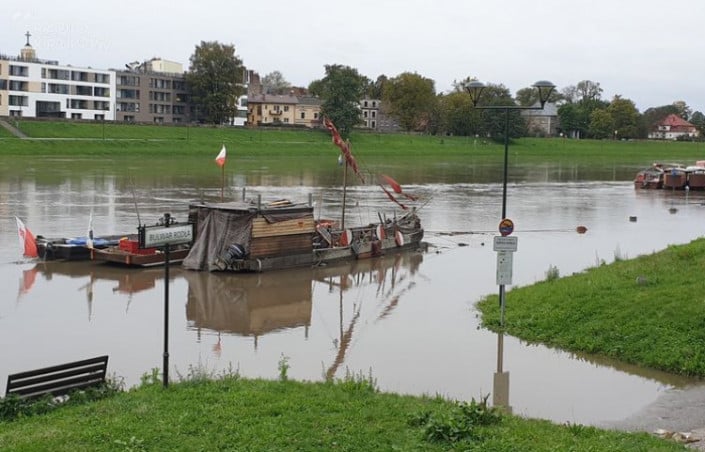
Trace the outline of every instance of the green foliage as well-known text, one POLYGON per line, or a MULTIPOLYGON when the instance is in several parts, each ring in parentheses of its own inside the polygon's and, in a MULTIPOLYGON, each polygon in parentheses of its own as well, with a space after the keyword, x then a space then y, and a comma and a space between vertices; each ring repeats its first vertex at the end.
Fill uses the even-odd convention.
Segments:
POLYGON ((485 396, 479 403, 473 398, 470 403, 462 402, 455 402, 434 413, 428 412, 421 412, 412 417, 409 422, 411 426, 420 426, 424 428, 424 435, 425 439, 432 442, 453 443, 464 441, 472 441, 482 439, 477 427, 493 425, 502 421, 502 415, 498 410, 487 405, 488 396, 485 396))
POLYGON ((322 79, 312 82, 309 87, 310 94, 319 96, 322 100, 321 111, 322 116, 329 118, 334 124, 344 139, 349 137, 353 127, 359 124, 361 111, 359 105, 360 99, 364 96, 365 90, 369 83, 367 78, 359 74, 357 70, 348 66, 338 65, 325 65, 326 76, 322 79))
POLYGON ((289 361, 289 357, 282 354, 278 363, 279 380, 283 382, 288 381, 288 371, 290 368, 289 361))
POLYGON ((195 49, 194 53, 190 58, 190 68, 186 75, 186 79, 190 92, 191 102, 196 108, 196 119, 200 122, 206 122, 212 124, 222 124, 235 115, 237 99, 245 91, 242 84, 243 68, 243 63, 235 54, 235 49, 234 45, 221 44, 216 41, 209 42, 203 41, 195 49))
POLYGON ((144 373, 140 378, 140 387, 158 386, 162 384, 162 380, 160 370, 157 368, 152 368, 150 373, 144 373))
POLYGON ((123 379, 106 379, 105 384, 80 390, 76 390, 71 392, 65 396, 57 397, 47 394, 39 398, 29 399, 22 399, 18 396, 14 394, 0 399, 0 421, 11 421, 27 417, 45 414, 55 410, 60 407, 84 404, 94 401, 111 397, 124 390, 123 379))
POLYGON ((405 72, 389 80, 384 86, 383 99, 388 107, 389 114, 397 119, 402 128, 407 131, 426 131, 431 120, 431 115, 437 102, 433 80, 425 78, 415 73, 405 72))
MULTIPOLYGON (((234 369, 230 363, 228 368, 219 372, 208 368, 202 363, 200 362, 196 365, 189 364, 187 372, 183 374, 176 370, 177 378, 179 382, 189 384, 198 384, 206 381, 217 380, 235 380, 240 378, 239 369, 234 369)), ((150 381, 154 378, 150 377, 150 381)))
POLYGON ((560 273, 558 267, 553 265, 550 265, 545 275, 546 275, 546 281, 553 281, 559 279, 560 275, 560 273))
POLYGON ((403 396, 370 391, 362 386, 352 390, 344 383, 308 383, 239 379, 175 383, 166 389, 155 386, 140 387, 103 400, 65 407, 41 416, 21 417, 12 422, 0 422, 0 444, 3 450, 99 451, 206 450, 342 450, 350 451, 395 450, 407 451, 488 450, 504 451, 609 450, 683 450, 680 446, 645 434, 631 434, 586 427, 560 425, 497 413, 483 401, 466 403, 433 398, 403 396))
POLYGON ((377 381, 372 375, 372 371, 370 368, 368 375, 364 375, 361 371, 358 374, 350 372, 350 370, 346 368, 346 373, 343 379, 336 382, 336 384, 347 391, 362 393, 374 393, 378 392, 377 381))

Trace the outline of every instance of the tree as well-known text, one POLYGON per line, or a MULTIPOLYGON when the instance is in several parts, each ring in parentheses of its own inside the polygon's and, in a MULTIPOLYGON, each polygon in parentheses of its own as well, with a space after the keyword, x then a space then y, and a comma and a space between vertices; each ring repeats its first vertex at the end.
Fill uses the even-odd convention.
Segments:
POLYGON ((206 122, 220 125, 236 114, 238 97, 245 92, 242 82, 244 69, 242 61, 235 54, 235 49, 234 45, 221 44, 216 41, 209 42, 203 41, 195 49, 194 53, 190 58, 190 66, 189 71, 186 75, 186 80, 189 87, 191 99, 196 111, 196 119, 200 122, 206 122))
POLYGON ((673 102, 673 106, 676 108, 678 116, 687 121, 689 120, 692 114, 692 109, 687 105, 685 101, 680 100, 673 102))
POLYGON ((291 84, 286 80, 281 72, 276 70, 262 77, 261 82, 263 89, 263 94, 287 94, 291 87, 291 84))
POLYGON ((356 69, 347 66, 337 65, 325 65, 326 76, 322 79, 313 81, 309 86, 309 92, 313 95, 317 95, 322 99, 321 114, 333 122, 343 138, 347 138, 355 125, 359 124, 361 112, 359 105, 360 100, 364 95, 369 82, 368 78, 359 74, 356 69))
POLYGON ((601 99, 601 95, 603 91, 600 86, 599 82, 595 82, 588 80, 583 80, 577 84, 577 94, 580 101, 585 102, 594 101, 598 101, 601 99))
POLYGON ((614 122, 609 112, 605 109, 595 109, 590 116, 589 134, 593 137, 599 139, 603 139, 612 136, 614 129, 614 122))
POLYGON ((387 76, 382 74, 378 76, 375 82, 369 82, 366 91, 366 95, 368 98, 381 100, 383 95, 384 87, 389 80, 387 76))
POLYGON ((705 114, 699 111, 695 111, 691 116, 690 121, 699 131, 701 136, 705 136, 705 114))
POLYGON ((442 131, 452 135, 463 136, 467 136, 473 133, 471 124, 473 116, 478 116, 473 109, 470 97, 466 92, 454 91, 446 95, 438 97, 438 105, 441 113, 438 131, 442 131))
POLYGON ((637 138, 639 134, 640 115, 633 101, 621 98, 621 96, 616 95, 606 110, 611 117, 614 130, 618 138, 637 138))
POLYGON ((402 127, 407 131, 424 131, 428 128, 431 112, 435 109, 436 99, 434 81, 415 73, 405 72, 389 80, 384 89, 383 100, 388 108, 388 113, 397 119, 402 127))
MULTIPOLYGON (((518 104, 522 106, 532 106, 539 103, 539 94, 538 89, 532 86, 520 89, 516 92, 515 97, 518 104)), ((547 103, 556 103, 559 101, 564 99, 563 95, 559 91, 553 90, 550 94, 547 103)))
MULTIPOLYGON (((481 110, 481 122, 478 131, 479 135, 488 136, 498 141, 503 140, 506 127, 510 138, 522 137, 526 135, 526 122, 522 117, 519 110, 511 109, 507 112, 503 109, 493 109, 481 110)), ((488 106, 499 107, 506 106, 510 107, 517 106, 508 88, 501 84, 486 84, 477 106, 488 106)))

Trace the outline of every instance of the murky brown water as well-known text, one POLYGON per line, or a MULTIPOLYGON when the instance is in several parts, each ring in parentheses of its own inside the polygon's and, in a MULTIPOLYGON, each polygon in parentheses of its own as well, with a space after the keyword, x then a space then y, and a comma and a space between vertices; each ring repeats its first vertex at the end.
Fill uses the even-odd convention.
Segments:
MULTIPOLYGON (((278 378, 278 364, 285 356, 291 379, 315 380, 352 373, 372 374, 382 390, 416 394, 439 394, 458 399, 504 396, 515 413, 562 422, 597 424, 628 417, 669 391, 698 382, 587 356, 578 356, 505 337, 481 329, 473 304, 483 296, 497 291, 492 243, 500 216, 501 185, 497 183, 446 183, 443 175, 405 188, 430 200, 421 211, 430 251, 330 267, 246 275, 195 273, 172 267, 170 287, 170 375, 186 375, 192 365, 218 372, 231 367, 248 377, 278 378)), ((137 222, 135 203, 143 223, 153 223, 166 211, 185 221, 188 200, 220 196, 218 187, 203 189, 201 182, 180 174, 172 184, 150 183, 134 186, 104 167, 98 172, 74 174, 67 167, 59 174, 39 165, 17 177, 4 172, 0 184, 0 282, 6 294, 0 300, 0 391, 4 392, 5 374, 102 354, 110 354, 109 371, 124 378, 128 385, 138 384, 141 374, 162 366, 164 293, 164 269, 129 270, 88 263, 38 263, 20 259, 14 215, 20 216, 35 234, 69 236, 85 234, 91 210, 96 234, 134 232, 137 222)), ((525 285, 543 279, 550 266, 556 266, 563 276, 619 257, 628 258, 701 237, 705 198, 694 194, 634 191, 629 180, 553 182, 554 169, 545 169, 545 180, 509 184, 508 216, 514 220, 520 247, 514 257, 514 284, 525 285), (589 228, 585 235, 574 232, 578 224, 589 228)), ((282 178, 279 184, 248 187, 248 195, 304 200, 311 194, 322 216, 332 216, 337 210, 338 188, 321 188, 301 180, 282 178)), ((348 221, 366 221, 391 206, 377 187, 355 187, 349 197, 360 206, 348 221)), ((238 195, 247 175, 233 174, 231 196, 238 195)), ((507 303, 517 302, 508 291, 507 303)))

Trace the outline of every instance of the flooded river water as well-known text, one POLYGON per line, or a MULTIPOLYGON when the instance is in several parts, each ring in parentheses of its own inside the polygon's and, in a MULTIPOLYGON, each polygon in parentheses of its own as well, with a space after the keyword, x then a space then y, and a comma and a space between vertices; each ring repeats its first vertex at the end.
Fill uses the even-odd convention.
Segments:
MULTIPOLYGON (((175 380, 197 367, 216 373, 232 369, 247 377, 278 378, 281 360, 289 363, 288 377, 305 381, 344 376, 348 373, 372 375, 381 390, 412 394, 440 395, 465 400, 491 395, 508 401, 514 413, 559 422, 598 424, 627 418, 670 392, 701 383, 590 356, 577 356, 483 330, 473 303, 496 291, 496 254, 491 248, 501 212, 501 183, 447 181, 440 177, 435 180, 401 181, 407 190, 427 200, 420 210, 429 250, 322 268, 242 275, 198 273, 171 267, 169 331, 170 375, 175 380)), ((153 224, 165 211, 185 222, 189 200, 218 198, 220 189, 180 175, 169 183, 130 184, 127 178, 104 167, 97 173, 63 175, 40 165, 16 175, 6 173, 0 183, 0 283, 5 294, 0 298, 0 390, 4 394, 6 374, 104 354, 110 355, 109 372, 124 379, 128 386, 139 384, 140 376, 162 366, 164 295, 164 269, 124 269, 88 262, 37 262, 20 257, 14 216, 19 216, 36 235, 65 236, 85 235, 91 211, 96 234, 135 233, 138 212, 142 223, 153 224)), ((562 276, 602 263, 652 252, 702 236, 705 198, 696 194, 637 191, 624 176, 607 181, 549 176, 510 182, 507 214, 514 222, 518 245, 513 264, 513 285, 527 285, 545 278, 549 267, 556 266, 562 276), (576 233, 578 225, 588 228, 585 234, 576 233)), ((272 199, 314 200, 318 215, 332 217, 339 207, 340 189, 334 186, 321 187, 300 176, 255 185, 234 170, 228 181, 228 196, 237 197, 247 182, 246 195, 272 199)), ((350 221, 363 221, 393 207, 378 187, 351 187, 349 202, 359 208, 348 213, 350 221)), ((506 303, 520 303, 510 289, 506 303)))

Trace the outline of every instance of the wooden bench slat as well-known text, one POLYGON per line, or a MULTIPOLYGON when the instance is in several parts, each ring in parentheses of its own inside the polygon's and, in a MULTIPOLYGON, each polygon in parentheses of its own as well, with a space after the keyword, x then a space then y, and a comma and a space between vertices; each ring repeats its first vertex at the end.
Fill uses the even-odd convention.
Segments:
POLYGON ((8 376, 5 396, 15 394, 23 398, 32 398, 39 397, 45 394, 64 395, 76 389, 82 389, 104 383, 107 371, 108 355, 98 357, 14 374, 8 376))
POLYGON ((15 394, 23 398, 29 398, 41 396, 45 394, 51 394, 54 396, 64 395, 74 390, 88 388, 86 387, 96 386, 102 383, 105 380, 101 378, 89 379, 81 378, 77 378, 72 380, 65 380, 47 383, 47 384, 35 386, 27 386, 16 389, 7 394, 15 394))

